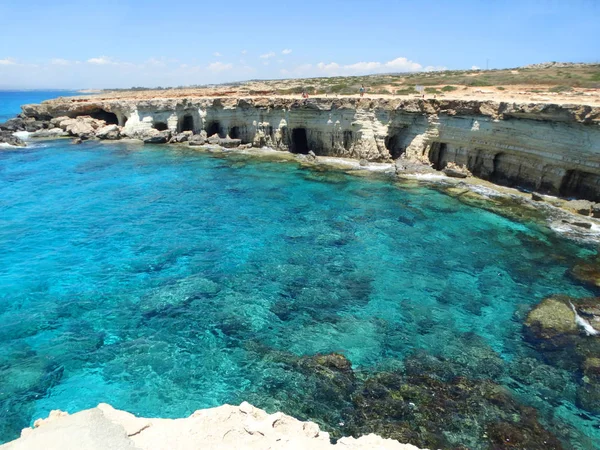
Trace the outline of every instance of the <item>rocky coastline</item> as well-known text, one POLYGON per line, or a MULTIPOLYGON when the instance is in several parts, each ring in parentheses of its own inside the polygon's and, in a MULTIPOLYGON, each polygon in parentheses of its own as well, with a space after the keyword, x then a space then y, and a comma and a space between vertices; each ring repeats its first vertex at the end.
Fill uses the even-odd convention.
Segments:
MULTIPOLYGON (((463 177, 470 175, 505 186, 517 186, 546 194, 600 202, 600 107, 576 104, 512 103, 484 100, 357 98, 322 98, 300 99, 279 97, 236 98, 232 97, 164 98, 142 99, 96 95, 87 97, 60 98, 33 105, 23 105, 21 116, 0 125, 4 137, 18 130, 30 132, 32 137, 73 137, 79 141, 89 139, 137 139, 147 144, 174 143, 195 146, 210 144, 230 148, 257 148, 268 147, 297 154, 351 158, 365 161, 396 162, 399 168, 418 162, 451 176, 463 177)), ((13 138, 12 145, 21 145, 13 138)))

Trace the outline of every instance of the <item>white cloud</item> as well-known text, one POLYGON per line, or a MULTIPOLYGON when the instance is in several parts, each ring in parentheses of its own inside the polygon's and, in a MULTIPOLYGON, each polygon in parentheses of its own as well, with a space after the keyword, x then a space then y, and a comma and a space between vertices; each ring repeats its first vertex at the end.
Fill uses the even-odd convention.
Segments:
POLYGON ((277 55, 272 51, 265 54, 260 55, 260 58, 263 59, 268 59, 273 57, 277 55))
POLYGON ((147 66, 148 65, 153 66, 164 67, 167 65, 164 60, 159 59, 155 58, 151 58, 146 61, 147 66))
POLYGON ((68 60, 60 58, 55 58, 51 60, 51 64, 53 65, 66 66, 71 64, 72 63, 68 60))
POLYGON ((422 65, 416 62, 409 60, 404 57, 400 57, 387 62, 358 62, 353 64, 341 65, 335 62, 327 63, 320 62, 317 66, 318 69, 325 74, 330 75, 350 75, 376 73, 399 72, 413 72, 430 69, 434 70, 432 66, 424 69, 422 65))
POLYGON ((221 53, 217 52, 215 52, 212 54, 216 57, 220 57, 222 56, 221 53))
POLYGON ((0 65, 16 65, 17 63, 11 58, 8 58, 4 59, 0 59, 0 65))
POLYGON ((480 70, 480 67, 479 67, 475 65, 474 64, 471 68, 471 70, 480 70))
POLYGON ((92 58, 88 59, 87 62, 91 64, 102 65, 115 64, 111 59, 105 56, 100 56, 102 57, 92 58))
POLYGON ((207 67, 209 71, 214 72, 220 72, 230 70, 233 68, 233 65, 229 63, 215 62, 208 65, 210 66, 207 67))
POLYGON ((247 50, 242 50, 241 53, 242 55, 246 55, 247 54, 247 50))
POLYGON ((443 66, 426 66, 424 69, 424 71, 428 72, 437 71, 444 71, 448 69, 447 67, 443 66))
POLYGON ((292 50, 290 49, 285 49, 281 52, 283 55, 287 55, 292 53, 292 50))

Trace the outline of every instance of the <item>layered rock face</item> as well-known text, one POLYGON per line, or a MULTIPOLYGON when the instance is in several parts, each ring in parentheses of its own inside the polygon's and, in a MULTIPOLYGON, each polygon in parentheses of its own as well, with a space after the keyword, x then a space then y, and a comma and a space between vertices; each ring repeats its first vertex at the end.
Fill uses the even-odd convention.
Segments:
POLYGON ((205 132, 207 136, 219 135, 223 139, 232 139, 244 145, 267 146, 296 153, 314 152, 318 156, 335 156, 380 161, 402 158, 427 162, 440 171, 452 162, 465 167, 475 176, 502 184, 521 186, 553 194, 583 198, 596 201, 600 200, 600 108, 580 105, 528 104, 502 103, 487 101, 400 99, 396 100, 347 98, 298 100, 287 98, 203 98, 134 100, 91 98, 60 99, 22 107, 26 116, 41 121, 63 116, 74 117, 86 115, 118 126, 123 137, 146 139, 149 132, 194 133, 205 132))

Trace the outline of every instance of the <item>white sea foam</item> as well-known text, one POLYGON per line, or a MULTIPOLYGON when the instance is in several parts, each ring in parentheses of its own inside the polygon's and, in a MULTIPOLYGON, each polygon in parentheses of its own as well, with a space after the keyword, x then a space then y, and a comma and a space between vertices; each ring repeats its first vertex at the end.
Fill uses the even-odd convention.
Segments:
POLYGON ((443 174, 433 173, 409 173, 405 174, 402 174, 403 177, 410 178, 426 180, 438 180, 447 178, 447 176, 443 174))
POLYGON ((575 318, 576 324, 582 328, 588 336, 595 336, 600 335, 600 331, 599 331, 592 327, 592 325, 586 320, 580 316, 578 314, 574 306, 570 301, 569 303, 575 315, 575 318))
POLYGON ((31 132, 25 131, 20 131, 13 133, 13 136, 18 137, 18 138, 23 140, 27 140, 30 138, 31 132))
POLYGON ((7 143, 0 143, 0 148, 17 148, 17 146, 14 146, 7 143))

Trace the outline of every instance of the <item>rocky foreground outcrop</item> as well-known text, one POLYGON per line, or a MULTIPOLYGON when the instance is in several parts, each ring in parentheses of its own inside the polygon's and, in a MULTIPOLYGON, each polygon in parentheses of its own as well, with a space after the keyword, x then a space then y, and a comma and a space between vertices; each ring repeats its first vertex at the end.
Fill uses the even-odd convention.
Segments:
MULTIPOLYGON (((572 371, 581 375, 577 389, 577 406, 596 414, 600 414, 600 298, 574 298, 563 295, 556 295, 545 299, 528 313, 524 326, 524 337, 535 346, 552 365, 572 371)), ((583 283, 590 281, 582 278, 583 283)), ((577 278, 579 274, 571 274, 577 278)))
POLYGON ((71 415, 60 411, 52 411, 48 418, 37 420, 33 428, 24 428, 21 438, 0 447, 4 450, 126 450, 180 450, 215 449, 304 449, 319 450, 332 449, 381 450, 419 450, 414 446, 400 443, 390 439, 384 439, 372 434, 358 438, 343 438, 331 445, 328 433, 322 432, 317 424, 310 422, 301 422, 294 418, 281 413, 269 414, 245 402, 238 406, 225 405, 217 408, 198 410, 186 419, 156 419, 138 418, 129 413, 115 409, 106 404, 71 415))

